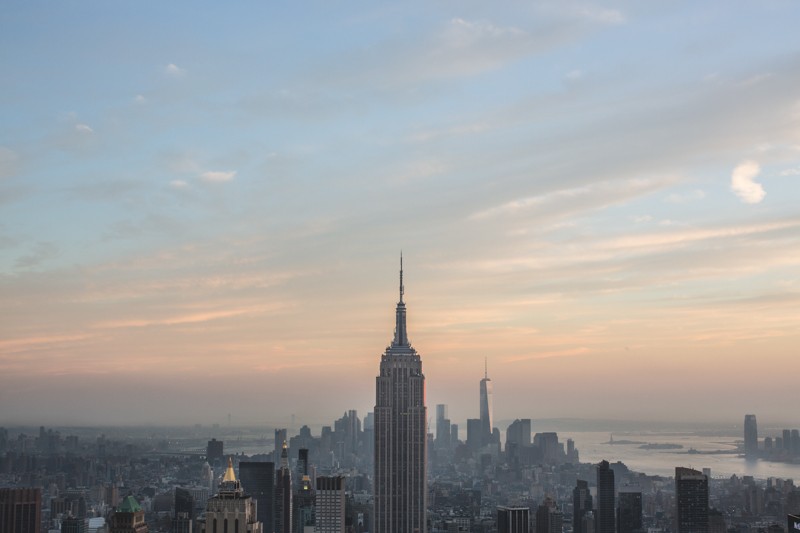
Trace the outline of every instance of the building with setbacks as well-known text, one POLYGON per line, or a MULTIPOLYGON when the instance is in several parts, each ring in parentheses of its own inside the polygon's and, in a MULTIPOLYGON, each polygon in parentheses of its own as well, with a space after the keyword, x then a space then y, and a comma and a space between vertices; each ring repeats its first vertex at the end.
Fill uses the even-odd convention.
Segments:
POLYGON ((216 495, 208 499, 204 521, 200 522, 200 533, 255 533, 264 533, 261 522, 257 521, 256 510, 256 505, 252 498, 244 492, 240 482, 236 477, 231 459, 229 459, 225 474, 216 495))
POLYGON ((420 356, 409 342, 406 325, 406 306, 404 302, 403 272, 401 256, 400 281, 400 297, 396 307, 396 321, 394 338, 381 357, 379 374, 376 379, 374 479, 374 533, 427 533, 427 416, 425 402, 425 383, 420 356))

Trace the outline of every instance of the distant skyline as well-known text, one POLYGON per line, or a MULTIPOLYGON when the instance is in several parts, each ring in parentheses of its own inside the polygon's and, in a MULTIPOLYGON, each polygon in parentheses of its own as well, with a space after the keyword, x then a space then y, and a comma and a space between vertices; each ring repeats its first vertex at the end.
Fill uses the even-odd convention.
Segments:
POLYGON ((409 339, 424 360, 428 406, 446 403, 454 423, 478 417, 479 384, 487 357, 496 420, 572 418, 742 421, 745 413, 757 413, 759 426, 795 421, 800 330, 800 4, 772 0, 758 3, 632 2, 510 2, 501 6, 472 2, 282 5, 250 3, 5 2, 0 11, 0 424, 185 424, 223 422, 255 424, 297 420, 328 421, 355 407, 362 417, 374 404, 377 362, 392 337, 400 249, 404 255, 409 339))

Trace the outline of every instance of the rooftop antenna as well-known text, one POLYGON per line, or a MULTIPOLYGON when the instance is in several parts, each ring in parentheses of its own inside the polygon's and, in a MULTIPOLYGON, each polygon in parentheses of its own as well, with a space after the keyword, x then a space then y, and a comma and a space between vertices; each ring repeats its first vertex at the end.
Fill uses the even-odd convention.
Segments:
POLYGON ((404 288, 403 283, 403 260, 402 251, 401 249, 400 260, 400 303, 403 303, 404 288))

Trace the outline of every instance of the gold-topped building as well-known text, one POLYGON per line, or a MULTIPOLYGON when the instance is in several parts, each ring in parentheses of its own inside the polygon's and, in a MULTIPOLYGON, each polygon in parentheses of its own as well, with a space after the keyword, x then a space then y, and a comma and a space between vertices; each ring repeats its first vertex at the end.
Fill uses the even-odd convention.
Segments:
POLYGON ((245 494, 236 476, 231 458, 229 458, 227 468, 219 487, 218 493, 208 500, 205 515, 205 521, 200 523, 200 533, 264 533, 262 524, 257 520, 256 509, 256 503, 249 495, 245 494))

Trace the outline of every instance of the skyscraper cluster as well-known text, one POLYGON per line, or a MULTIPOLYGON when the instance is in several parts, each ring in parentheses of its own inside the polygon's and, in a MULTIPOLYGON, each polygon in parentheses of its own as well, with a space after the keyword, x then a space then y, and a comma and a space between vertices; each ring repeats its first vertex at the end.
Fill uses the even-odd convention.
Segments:
POLYGON ((763 441, 759 441, 756 414, 746 414, 744 420, 744 454, 747 459, 752 460, 759 458, 780 462, 795 462, 800 456, 800 429, 783 429, 779 435, 765 437, 763 441))
MULTIPOLYGON (((106 516, 108 533, 148 533, 148 521, 160 520, 158 532, 165 530, 164 513, 170 511, 170 533, 426 533, 430 531, 497 531, 501 533, 563 533, 565 527, 573 533, 642 533, 649 528, 686 533, 726 533, 731 515, 709 508, 709 472, 676 467, 673 496, 662 480, 630 471, 621 463, 580 464, 572 438, 563 443, 555 432, 532 433, 531 418, 515 419, 507 428, 504 454, 497 429, 492 427, 492 385, 486 364, 479 386, 479 418, 468 421, 467 444, 461 442, 444 403, 436 406, 436 435, 428 434, 422 359, 408 339, 402 260, 393 339, 382 354, 376 384, 375 410, 364 418, 363 428, 355 410, 348 410, 316 438, 305 425, 292 437, 285 428, 275 430, 275 448, 247 460, 224 456, 224 442, 213 438, 195 460, 192 481, 202 480, 197 486, 174 484, 160 494, 150 485, 154 478, 174 480, 187 474, 182 461, 161 459, 151 462, 148 453, 136 454, 101 435, 91 446, 99 461, 83 461, 57 455, 62 449, 78 450, 77 437, 63 440, 58 433, 40 428, 34 451, 49 458, 46 464, 38 465, 40 456, 17 454, 34 442, 21 437, 13 443, 15 450, 0 461, 0 474, 44 480, 50 491, 48 519, 42 520, 42 489, 0 489, 0 531, 38 531, 46 522, 66 533, 87 533, 87 527, 100 528, 106 516), (138 479, 138 496, 124 493, 130 488, 119 480, 138 479), (71 477, 50 472, 51 464, 59 464, 71 477), (434 450, 432 476, 428 477, 428 454, 434 450), (290 450, 296 451, 296 463, 290 463, 290 450), (91 485, 92 490, 68 488, 91 485)), ((737 518, 749 516, 754 524, 766 513, 800 512, 800 491, 791 480, 771 479, 765 489, 751 477, 733 477, 714 499, 726 512, 744 502, 737 518)), ((743 452, 751 459, 800 440, 796 430, 784 430, 781 437, 759 443, 755 415, 745 415, 743 452)), ((0 444, 5 451, 10 446, 7 431, 0 427, 0 444)))

